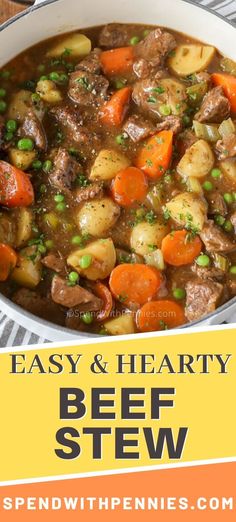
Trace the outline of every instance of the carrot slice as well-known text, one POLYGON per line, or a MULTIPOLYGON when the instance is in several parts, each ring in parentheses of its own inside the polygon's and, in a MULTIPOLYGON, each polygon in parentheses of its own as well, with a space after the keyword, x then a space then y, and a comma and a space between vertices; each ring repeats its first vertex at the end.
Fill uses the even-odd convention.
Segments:
POLYGON ((137 314, 137 323, 138 329, 142 332, 146 332, 159 331, 178 327, 184 324, 186 320, 183 308, 178 304, 172 301, 168 300, 158 301, 154 301, 145 304, 137 314))
POLYGON ((177 231, 173 231, 163 239, 162 244, 162 251, 165 261, 169 264, 175 266, 180 266, 184 265, 191 264, 194 260, 200 253, 202 249, 202 243, 198 235, 197 237, 191 238, 186 230, 181 230, 177 231))
POLYGON ((17 261, 17 255, 15 251, 9 246, 5 244, 0 244, 0 281, 6 281, 9 276, 11 271, 15 268, 17 261))
POLYGON ((130 47, 125 47, 111 50, 102 52, 100 56, 100 60, 104 74, 108 76, 123 74, 129 72, 132 68, 135 59, 133 47, 129 46, 130 47))
POLYGON ((122 123, 128 110, 132 91, 131 87, 125 87, 114 94, 108 102, 104 104, 104 105, 101 109, 100 118, 103 124, 109 125, 120 126, 122 123))
POLYGON ((231 108, 232 112, 236 112, 236 77, 228 74, 215 73, 211 75, 212 82, 213 80, 214 85, 223 87, 224 92, 225 96, 229 99, 231 106, 231 108))
POLYGON ((113 182, 111 190, 114 200, 120 205, 124 207, 128 207, 132 205, 137 202, 141 202, 145 199, 148 190, 148 186, 146 178, 144 174, 141 170, 134 167, 128 167, 117 174, 113 182))
POLYGON ((157 293, 161 285, 162 279, 161 273, 153 267, 141 264, 123 264, 117 266, 112 272, 110 278, 110 288, 112 293, 117 300, 119 300, 125 304, 135 303, 139 305, 142 305, 154 297, 157 293))
POLYGON ((93 290, 96 296, 100 298, 103 302, 103 307, 101 311, 97 314, 96 318, 99 322, 109 318, 111 311, 112 311, 113 303, 112 295, 108 288, 103 284, 101 282, 97 282, 94 286, 93 290))
POLYGON ((0 204, 10 208, 13 207, 25 207, 29 206, 33 203, 34 199, 34 192, 33 187, 29 178, 24 172, 17 168, 4 161, 0 161, 0 204))
POLYGON ((136 159, 135 163, 136 167, 142 169, 150 178, 156 179, 162 176, 166 171, 169 167, 171 162, 173 149, 173 131, 163 131, 151 137, 148 141, 145 141, 136 159))

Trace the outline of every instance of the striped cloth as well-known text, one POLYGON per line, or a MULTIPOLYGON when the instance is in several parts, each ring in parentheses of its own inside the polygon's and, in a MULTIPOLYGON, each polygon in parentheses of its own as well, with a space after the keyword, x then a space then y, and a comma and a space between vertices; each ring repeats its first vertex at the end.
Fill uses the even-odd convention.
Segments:
MULTIPOLYGON (((25 329, 10 319, 0 311, 0 347, 10 347, 43 343, 48 342, 47 340, 42 337, 40 337, 32 332, 25 329)), ((195 0, 196 3, 200 4, 209 8, 226 17, 231 21, 236 23, 236 0, 195 0)), ((37 0, 36 4, 41 2, 44 0, 37 0)))

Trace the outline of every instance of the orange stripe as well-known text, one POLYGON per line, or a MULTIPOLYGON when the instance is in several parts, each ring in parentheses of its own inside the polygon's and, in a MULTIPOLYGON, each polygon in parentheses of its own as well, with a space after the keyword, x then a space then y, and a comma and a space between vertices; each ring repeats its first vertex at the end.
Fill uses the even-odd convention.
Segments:
MULTIPOLYGON (((1 505, 3 497, 39 497, 138 497, 188 497, 192 505, 198 497, 235 497, 236 503, 236 488, 235 484, 236 470, 236 463, 229 464, 211 465, 206 466, 129 474, 54 482, 48 483, 6 487, 0 488, 1 505)), ((72 521, 87 522, 129 522, 133 520, 137 522, 141 521, 182 522, 228 522, 236 520, 236 504, 235 510, 203 511, 125 511, 121 510, 113 511, 68 511, 64 509, 60 511, 28 511, 24 510, 19 512, 13 511, 0 511, 1 522, 31 522, 38 521, 49 522, 58 521, 68 522, 72 521)))

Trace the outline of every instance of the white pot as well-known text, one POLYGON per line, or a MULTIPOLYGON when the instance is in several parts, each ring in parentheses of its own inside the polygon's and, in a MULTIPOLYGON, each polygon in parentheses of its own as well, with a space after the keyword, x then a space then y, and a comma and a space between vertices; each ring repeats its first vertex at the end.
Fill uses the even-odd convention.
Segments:
MULTIPOLYGON (((57 34, 83 28, 115 21, 130 23, 150 24, 164 26, 182 32, 216 47, 224 54, 236 60, 236 48, 235 44, 236 30, 232 24, 203 7, 197 5, 185 0, 100 0, 97 4, 92 0, 46 0, 45 2, 30 9, 2 25, 0 32, 0 61, 1 67, 19 53, 32 45, 57 34)), ((72 340, 92 336, 88 334, 79 334, 39 319, 23 310, 4 297, 0 297, 0 307, 10 318, 39 335, 54 341, 72 340)), ((232 320, 234 316, 236 322, 236 297, 212 314, 195 324, 219 324, 226 320, 232 320)))

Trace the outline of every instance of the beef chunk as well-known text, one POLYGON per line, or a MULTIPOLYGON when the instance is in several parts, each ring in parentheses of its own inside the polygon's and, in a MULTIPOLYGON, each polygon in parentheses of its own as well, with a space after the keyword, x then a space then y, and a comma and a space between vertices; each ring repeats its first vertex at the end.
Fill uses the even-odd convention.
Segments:
POLYGON ((232 226, 233 224, 235 235, 236 233, 236 212, 234 212, 231 216, 230 221, 231 219, 232 226))
POLYGON ((74 141, 79 144, 83 144, 89 142, 89 132, 83 125, 82 119, 77 116, 73 109, 67 106, 58 106, 53 108, 50 112, 63 127, 66 134, 66 138, 70 141, 74 141))
POLYGON ((139 79, 145 79, 149 77, 152 73, 153 68, 152 67, 148 61, 142 58, 139 59, 134 62, 133 66, 133 70, 136 75, 139 79))
POLYGON ((196 263, 192 266, 192 270, 200 279, 204 280, 208 280, 210 279, 220 281, 225 278, 225 272, 219 268, 213 266, 211 267, 201 267, 196 264, 198 263, 196 263))
POLYGON ((228 99, 224 95, 222 87, 215 87, 206 94, 204 98, 199 112, 196 114, 195 119, 201 122, 218 123, 230 116, 230 104, 228 99))
POLYGON ((55 304, 50 298, 41 296, 37 293, 28 289, 22 288, 16 292, 13 296, 13 300, 15 303, 31 313, 40 317, 46 320, 50 317, 52 321, 58 324, 64 325, 65 319, 64 314, 58 305, 55 304))
POLYGON ((196 76, 196 81, 199 83, 205 82, 209 84, 211 80, 211 77, 209 73, 205 71, 200 71, 202 72, 196 73, 195 78, 196 76))
POLYGON ((67 308, 74 308, 80 305, 88 305, 86 312, 87 311, 92 311, 101 309, 103 305, 102 301, 93 294, 87 290, 78 285, 73 286, 69 286, 66 280, 58 276, 54 276, 52 283, 51 292, 52 298, 54 302, 67 308))
POLYGON ((69 154, 66 149, 60 148, 58 151, 54 160, 54 165, 53 169, 49 174, 49 179, 51 184, 57 188, 62 191, 67 190, 71 190, 73 181, 76 179, 76 176, 80 168, 80 166, 69 154))
POLYGON ((223 138, 223 140, 219 140, 216 145, 216 150, 218 154, 219 159, 222 160, 229 158, 232 158, 236 156, 236 134, 233 133, 223 138))
POLYGON ((228 279, 227 283, 227 287, 229 291, 231 297, 235 297, 236 295, 236 279, 228 279))
POLYGON ((63 275, 66 271, 65 263, 64 259, 54 254, 49 254, 44 258, 42 259, 42 263, 45 267, 50 269, 58 273, 63 273, 63 275))
POLYGON ((195 321, 200 319, 212 312, 215 311, 220 302, 223 292, 223 285, 209 280, 207 281, 203 281, 197 278, 193 280, 188 282, 186 286, 186 292, 187 296, 185 314, 189 321, 195 321))
POLYGON ((123 131, 129 136, 132 141, 136 143, 144 139, 145 139, 156 132, 155 126, 149 121, 146 120, 140 116, 136 115, 132 115, 126 122, 123 128, 123 131))
POLYGON ((159 28, 157 28, 149 33, 144 40, 139 43, 135 48, 135 50, 137 57, 148 61, 151 65, 155 67, 161 65, 168 53, 175 49, 177 45, 176 41, 173 35, 159 28))
POLYGON ((206 248, 209 253, 216 252, 223 252, 228 253, 232 252, 236 249, 236 245, 219 227, 215 225, 214 221, 208 221, 205 225, 200 235, 201 238, 206 248))
POLYGON ((107 99, 107 91, 109 86, 109 82, 104 76, 100 75, 96 75, 82 70, 78 70, 71 74, 70 79, 69 86, 68 95, 72 101, 79 105, 84 106, 98 105, 105 102, 103 101, 107 99))
POLYGON ((157 124, 156 128, 156 132, 159 132, 165 130, 171 130, 175 135, 181 132, 183 127, 182 119, 180 117, 170 115, 172 116, 167 116, 161 123, 157 124))
POLYGON ((75 191, 75 200, 78 204, 79 203, 97 198, 102 198, 104 194, 104 192, 103 183, 102 183, 96 182, 98 183, 93 183, 90 185, 86 187, 80 188, 75 191))
POLYGON ((29 111, 22 124, 18 131, 18 135, 21 137, 27 137, 33 139, 37 148, 44 151, 47 149, 47 139, 45 131, 42 124, 36 115, 33 110, 29 110, 29 111))
POLYGON ((179 136, 178 143, 178 149, 181 154, 182 155, 186 154, 185 153, 198 139, 195 134, 191 129, 187 129, 179 136))
POLYGON ((113 23, 106 25, 102 30, 99 36, 99 40, 98 42, 99 46, 106 48, 117 48, 122 47, 127 45, 129 41, 129 38, 128 29, 126 25, 116 23, 113 23))
POLYGON ((97 75, 99 75, 101 71, 101 67, 100 58, 101 50, 96 48, 93 51, 77 65, 75 69, 78 70, 82 70, 97 75))
POLYGON ((226 216, 228 212, 227 206, 223 197, 219 192, 211 192, 207 198, 209 206, 209 211, 208 211, 210 215, 219 214, 223 216, 226 216))
POLYGON ((159 101, 153 103, 153 99, 155 98, 155 91, 158 87, 158 83, 155 79, 153 80, 149 79, 145 79, 136 83, 134 86, 132 97, 134 102, 140 107, 143 112, 149 113, 158 117, 158 109, 160 104, 159 101), (152 102, 150 103, 149 99, 152 99, 152 102))
POLYGON ((78 145, 82 145, 89 148, 91 150, 99 145, 99 138, 85 127, 82 119, 71 107, 65 106, 58 106, 53 108, 50 112, 62 126, 65 134, 66 139, 70 142, 73 141, 78 145))

